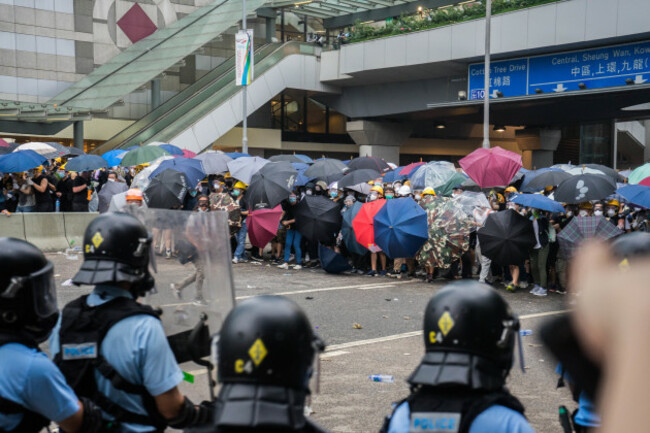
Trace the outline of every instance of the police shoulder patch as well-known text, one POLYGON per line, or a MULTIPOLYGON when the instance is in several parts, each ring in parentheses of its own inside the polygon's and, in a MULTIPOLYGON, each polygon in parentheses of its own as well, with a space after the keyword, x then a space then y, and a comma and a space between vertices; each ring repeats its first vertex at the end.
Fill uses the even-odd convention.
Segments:
POLYGON ((418 433, 422 432, 431 433, 456 433, 459 431, 461 415, 460 413, 444 412, 412 412, 410 418, 409 433, 418 433))

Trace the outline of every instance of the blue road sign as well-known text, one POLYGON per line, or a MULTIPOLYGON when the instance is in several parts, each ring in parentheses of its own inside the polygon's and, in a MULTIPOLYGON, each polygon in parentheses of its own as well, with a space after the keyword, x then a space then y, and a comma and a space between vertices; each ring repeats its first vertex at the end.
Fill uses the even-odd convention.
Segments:
MULTIPOLYGON (((650 42, 643 42, 586 50, 576 51, 496 62, 491 63, 490 97, 496 97, 496 91, 503 93, 503 97, 535 94, 538 89, 545 93, 579 90, 581 83, 588 88, 598 88, 622 86, 629 80, 639 85, 650 81, 650 42)), ((469 66, 469 99, 483 99, 484 64, 474 64, 469 66)))

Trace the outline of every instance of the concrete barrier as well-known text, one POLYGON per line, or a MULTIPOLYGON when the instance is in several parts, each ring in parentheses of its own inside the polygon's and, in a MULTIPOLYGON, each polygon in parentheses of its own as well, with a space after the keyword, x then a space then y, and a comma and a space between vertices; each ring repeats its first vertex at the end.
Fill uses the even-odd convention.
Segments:
POLYGON ((81 212, 77 213, 71 212, 73 213, 63 213, 64 219, 65 238, 68 245, 78 246, 78 247, 82 248, 84 232, 90 222, 96 218, 99 214, 95 212, 89 213, 85 213, 81 212))
POLYGON ((0 213, 0 237, 12 237, 24 240, 26 239, 25 237, 24 218, 22 213, 14 213, 9 216, 0 213))
POLYGON ((24 215, 25 239, 44 251, 60 251, 65 249, 69 246, 65 236, 65 231, 64 218, 62 213, 30 213, 24 215))

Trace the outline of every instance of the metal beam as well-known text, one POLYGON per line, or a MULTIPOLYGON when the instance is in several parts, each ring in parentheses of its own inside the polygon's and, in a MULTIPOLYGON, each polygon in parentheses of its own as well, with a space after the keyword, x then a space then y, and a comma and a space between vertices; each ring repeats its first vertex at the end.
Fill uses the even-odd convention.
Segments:
POLYGON ((327 8, 340 12, 347 13, 352 13, 356 12, 358 8, 356 7, 348 7, 342 6, 338 4, 334 4, 329 2, 324 2, 318 5, 318 9, 327 8))
MULTIPOLYGON (((380 8, 357 12, 352 14, 342 15, 323 20, 323 26, 327 29, 333 29, 345 27, 353 25, 358 20, 362 22, 371 21, 381 21, 389 17, 400 16, 402 13, 407 14, 416 14, 419 6, 425 9, 436 9, 440 7, 458 4, 459 0, 422 0, 420 1, 410 1, 404 4, 394 4, 393 6, 380 8)), ((388 0, 367 0, 373 2, 385 2, 388 0)))
POLYGON ((46 123, 28 122, 16 121, 0 120, 0 131, 3 131, 5 134, 10 133, 33 135, 52 136, 69 126, 72 122, 60 122, 46 123))
POLYGON ((377 5, 381 5, 386 7, 390 7, 395 6, 395 2, 390 0, 366 0, 370 3, 377 5))
POLYGON ((321 9, 317 9, 307 6, 296 8, 292 8, 290 11, 298 15, 302 14, 305 15, 309 15, 317 18, 328 19, 333 18, 338 16, 339 14, 335 12, 321 9))

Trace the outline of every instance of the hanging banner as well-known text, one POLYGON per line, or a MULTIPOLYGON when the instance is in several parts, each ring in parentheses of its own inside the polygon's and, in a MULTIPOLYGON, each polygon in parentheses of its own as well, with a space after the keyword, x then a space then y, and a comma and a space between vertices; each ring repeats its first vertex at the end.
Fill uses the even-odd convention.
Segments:
POLYGON ((253 72, 254 68, 253 59, 253 29, 248 29, 245 31, 241 30, 237 32, 235 39, 236 80, 236 85, 243 86, 250 85, 253 79, 253 72))

